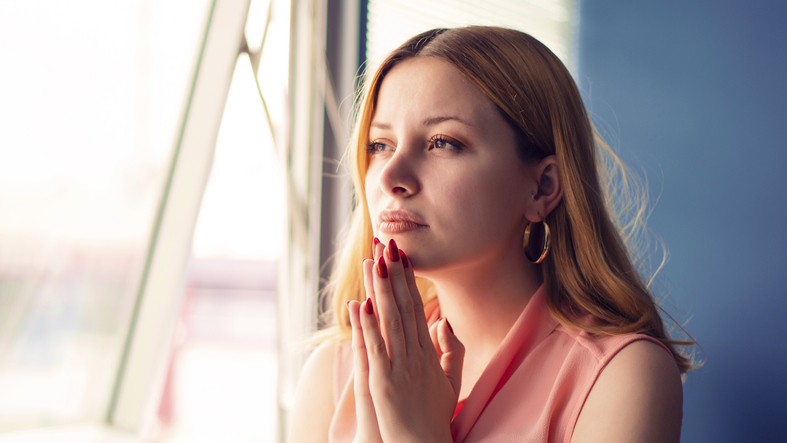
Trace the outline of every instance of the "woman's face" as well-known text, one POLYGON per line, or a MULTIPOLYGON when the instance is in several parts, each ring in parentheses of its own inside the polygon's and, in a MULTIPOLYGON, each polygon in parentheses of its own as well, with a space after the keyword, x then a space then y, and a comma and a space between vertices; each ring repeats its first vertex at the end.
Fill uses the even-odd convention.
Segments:
POLYGON ((376 107, 369 130, 370 163, 365 180, 366 196, 375 235, 386 243, 392 237, 410 257, 420 272, 463 266, 482 260, 504 260, 511 254, 521 254, 521 236, 526 223, 525 210, 537 185, 534 166, 524 165, 516 153, 514 132, 490 100, 453 66, 436 58, 416 57, 401 62, 388 73, 380 88, 376 107))

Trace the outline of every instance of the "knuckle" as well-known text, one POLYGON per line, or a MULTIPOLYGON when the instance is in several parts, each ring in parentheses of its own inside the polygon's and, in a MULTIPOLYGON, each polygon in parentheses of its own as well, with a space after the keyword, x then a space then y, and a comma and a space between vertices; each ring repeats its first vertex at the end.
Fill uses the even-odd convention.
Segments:
POLYGON ((369 372, 368 365, 360 364, 356 364, 353 369, 357 377, 353 382, 361 385, 368 382, 369 376, 369 372))
POLYGON ((411 302, 413 305, 413 310, 416 315, 419 315, 425 312, 424 306, 419 296, 416 295, 411 302))
POLYGON ((384 342, 374 343, 370 348, 371 352, 375 355, 382 355, 387 353, 387 350, 384 342))
POLYGON ((386 383, 380 390, 380 394, 388 401, 396 397, 399 391, 396 385, 392 383, 386 383))
POLYGON ((386 325, 389 332, 394 333, 400 333, 404 330, 403 329, 402 323, 400 318, 394 318, 387 320, 386 325))
POLYGON ((360 389, 356 391, 355 395, 360 399, 365 399, 372 400, 372 397, 370 392, 366 390, 360 390, 360 389))
POLYGON ((403 300, 401 308, 404 313, 408 315, 412 315, 415 314, 415 308, 414 304, 411 299, 409 299, 404 301, 403 300))

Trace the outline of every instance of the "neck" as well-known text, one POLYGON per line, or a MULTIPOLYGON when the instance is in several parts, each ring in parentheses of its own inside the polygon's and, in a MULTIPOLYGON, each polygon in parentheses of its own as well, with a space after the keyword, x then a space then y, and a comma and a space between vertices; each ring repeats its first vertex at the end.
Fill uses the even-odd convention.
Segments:
POLYGON ((443 270, 435 275, 427 275, 436 286, 442 316, 448 319, 456 335, 466 348, 465 362, 476 361, 484 367, 495 352, 541 283, 540 270, 526 259, 523 252, 516 254, 496 260, 488 259, 447 270, 443 270))

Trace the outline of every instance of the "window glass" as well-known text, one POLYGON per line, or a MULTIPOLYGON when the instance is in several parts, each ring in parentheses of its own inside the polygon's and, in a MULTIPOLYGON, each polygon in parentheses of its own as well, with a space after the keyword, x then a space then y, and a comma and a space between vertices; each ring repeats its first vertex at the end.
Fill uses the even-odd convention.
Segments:
POLYGON ((0 104, 0 330, 0 431, 104 419, 111 398, 151 234, 151 228, 165 180, 182 103, 203 24, 206 1, 105 0, 39 1, 0 1, 0 104))
POLYGON ((176 331, 158 414, 161 442, 278 441, 277 378, 278 374, 276 285, 278 261, 285 243, 285 191, 282 161, 275 151, 274 136, 283 126, 287 82, 289 21, 289 1, 254 0, 251 4, 246 30, 249 50, 259 52, 266 22, 269 26, 265 45, 259 54, 258 89, 252 66, 257 55, 240 54, 237 60, 219 132, 210 176, 202 202, 194 236, 190 266, 186 281, 186 291, 177 321, 176 331), (259 93, 264 96, 269 115, 265 110, 259 93))
POLYGON ((275 295, 276 267, 284 230, 284 192, 282 178, 248 56, 242 53, 237 62, 218 138, 213 165, 198 219, 183 304, 178 318, 174 344, 170 354, 168 373, 159 410, 159 420, 163 441, 274 441, 276 428, 276 299, 275 295))

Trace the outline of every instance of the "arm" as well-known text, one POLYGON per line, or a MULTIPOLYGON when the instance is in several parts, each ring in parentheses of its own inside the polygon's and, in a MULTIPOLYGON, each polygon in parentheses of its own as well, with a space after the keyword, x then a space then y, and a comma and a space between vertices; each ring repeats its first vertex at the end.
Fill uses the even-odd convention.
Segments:
POLYGON ((638 340, 623 348, 609 363, 599 376, 588 396, 578 418, 571 441, 573 443, 600 442, 619 442, 665 443, 679 441, 682 418, 682 388, 680 374, 673 358, 656 344, 645 340, 638 340))
POLYGON ((336 346, 335 342, 330 341, 322 344, 312 352, 303 369, 297 388, 295 402, 288 418, 288 429, 286 441, 290 443, 298 443, 327 442, 330 424, 334 413, 333 384, 334 362, 336 346))

